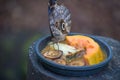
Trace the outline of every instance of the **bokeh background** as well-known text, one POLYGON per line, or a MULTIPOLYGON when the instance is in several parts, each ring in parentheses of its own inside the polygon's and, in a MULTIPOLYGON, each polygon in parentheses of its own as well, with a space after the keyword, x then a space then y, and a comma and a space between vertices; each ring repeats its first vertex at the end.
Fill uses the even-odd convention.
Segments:
MULTIPOLYGON (((28 49, 32 42, 45 35, 50 34, 48 20, 48 14, 47 10, 48 6, 48 0, 0 0, 0 80, 26 80, 27 74, 28 54, 28 49)), ((58 0, 70 9, 72 16, 72 28, 71 32, 77 32, 102 36, 109 37, 117 40, 120 41, 120 0, 58 0)))

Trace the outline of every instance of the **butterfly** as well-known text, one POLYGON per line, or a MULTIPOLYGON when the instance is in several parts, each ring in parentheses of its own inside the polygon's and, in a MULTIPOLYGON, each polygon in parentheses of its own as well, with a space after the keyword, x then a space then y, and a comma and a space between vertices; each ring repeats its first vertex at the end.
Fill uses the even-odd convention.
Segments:
POLYGON ((68 35, 69 31, 70 33, 71 27, 71 14, 68 8, 67 8, 63 5, 62 4, 58 4, 58 1, 56 0, 49 0, 48 6, 48 10, 49 22, 49 26, 52 37, 55 42, 57 42, 65 40, 65 36, 68 35))

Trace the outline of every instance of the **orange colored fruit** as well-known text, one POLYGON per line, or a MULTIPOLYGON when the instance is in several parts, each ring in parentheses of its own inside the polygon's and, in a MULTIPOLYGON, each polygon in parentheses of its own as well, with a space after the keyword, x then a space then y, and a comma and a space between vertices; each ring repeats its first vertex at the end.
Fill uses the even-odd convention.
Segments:
POLYGON ((79 35, 76 35, 72 36, 66 36, 66 41, 69 45, 73 46, 78 49, 84 48, 86 50, 86 54, 84 54, 84 58, 89 65, 92 65, 97 64, 103 61, 104 60, 103 53, 98 43, 96 42, 91 38, 86 36, 79 35))

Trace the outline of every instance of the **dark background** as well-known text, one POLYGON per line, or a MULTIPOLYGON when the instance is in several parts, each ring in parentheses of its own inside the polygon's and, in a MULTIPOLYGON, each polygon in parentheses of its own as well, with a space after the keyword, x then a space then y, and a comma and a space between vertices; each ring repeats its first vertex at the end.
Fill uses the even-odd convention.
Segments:
MULTIPOLYGON (((48 20, 48 14, 47 9, 48 5, 48 0, 0 0, 0 70, 0 80, 25 80, 27 74, 28 48, 32 42, 45 35, 50 34, 48 20)), ((61 4, 62 3, 70 9, 72 16, 72 28, 71 32, 77 32, 90 34, 102 36, 110 37, 119 41, 120 41, 120 0, 60 0, 61 4)))

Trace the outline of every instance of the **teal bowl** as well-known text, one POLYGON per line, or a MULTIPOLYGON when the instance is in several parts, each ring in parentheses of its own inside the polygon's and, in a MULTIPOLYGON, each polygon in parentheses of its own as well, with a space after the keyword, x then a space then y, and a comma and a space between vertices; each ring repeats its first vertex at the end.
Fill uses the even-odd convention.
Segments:
POLYGON ((112 51, 110 47, 106 42, 101 40, 95 36, 94 35, 90 35, 77 33, 73 33, 69 35, 84 35, 90 37, 96 41, 100 46, 103 51, 104 51, 107 56, 107 58, 102 62, 98 64, 90 66, 71 66, 61 65, 47 59, 41 54, 41 51, 47 44, 51 39, 51 36, 47 36, 40 38, 37 42, 35 46, 35 54, 37 55, 38 61, 39 62, 44 66, 44 68, 55 73, 66 76, 85 76, 92 75, 103 70, 105 68, 107 68, 105 67, 109 65, 108 64, 112 58, 112 51))

